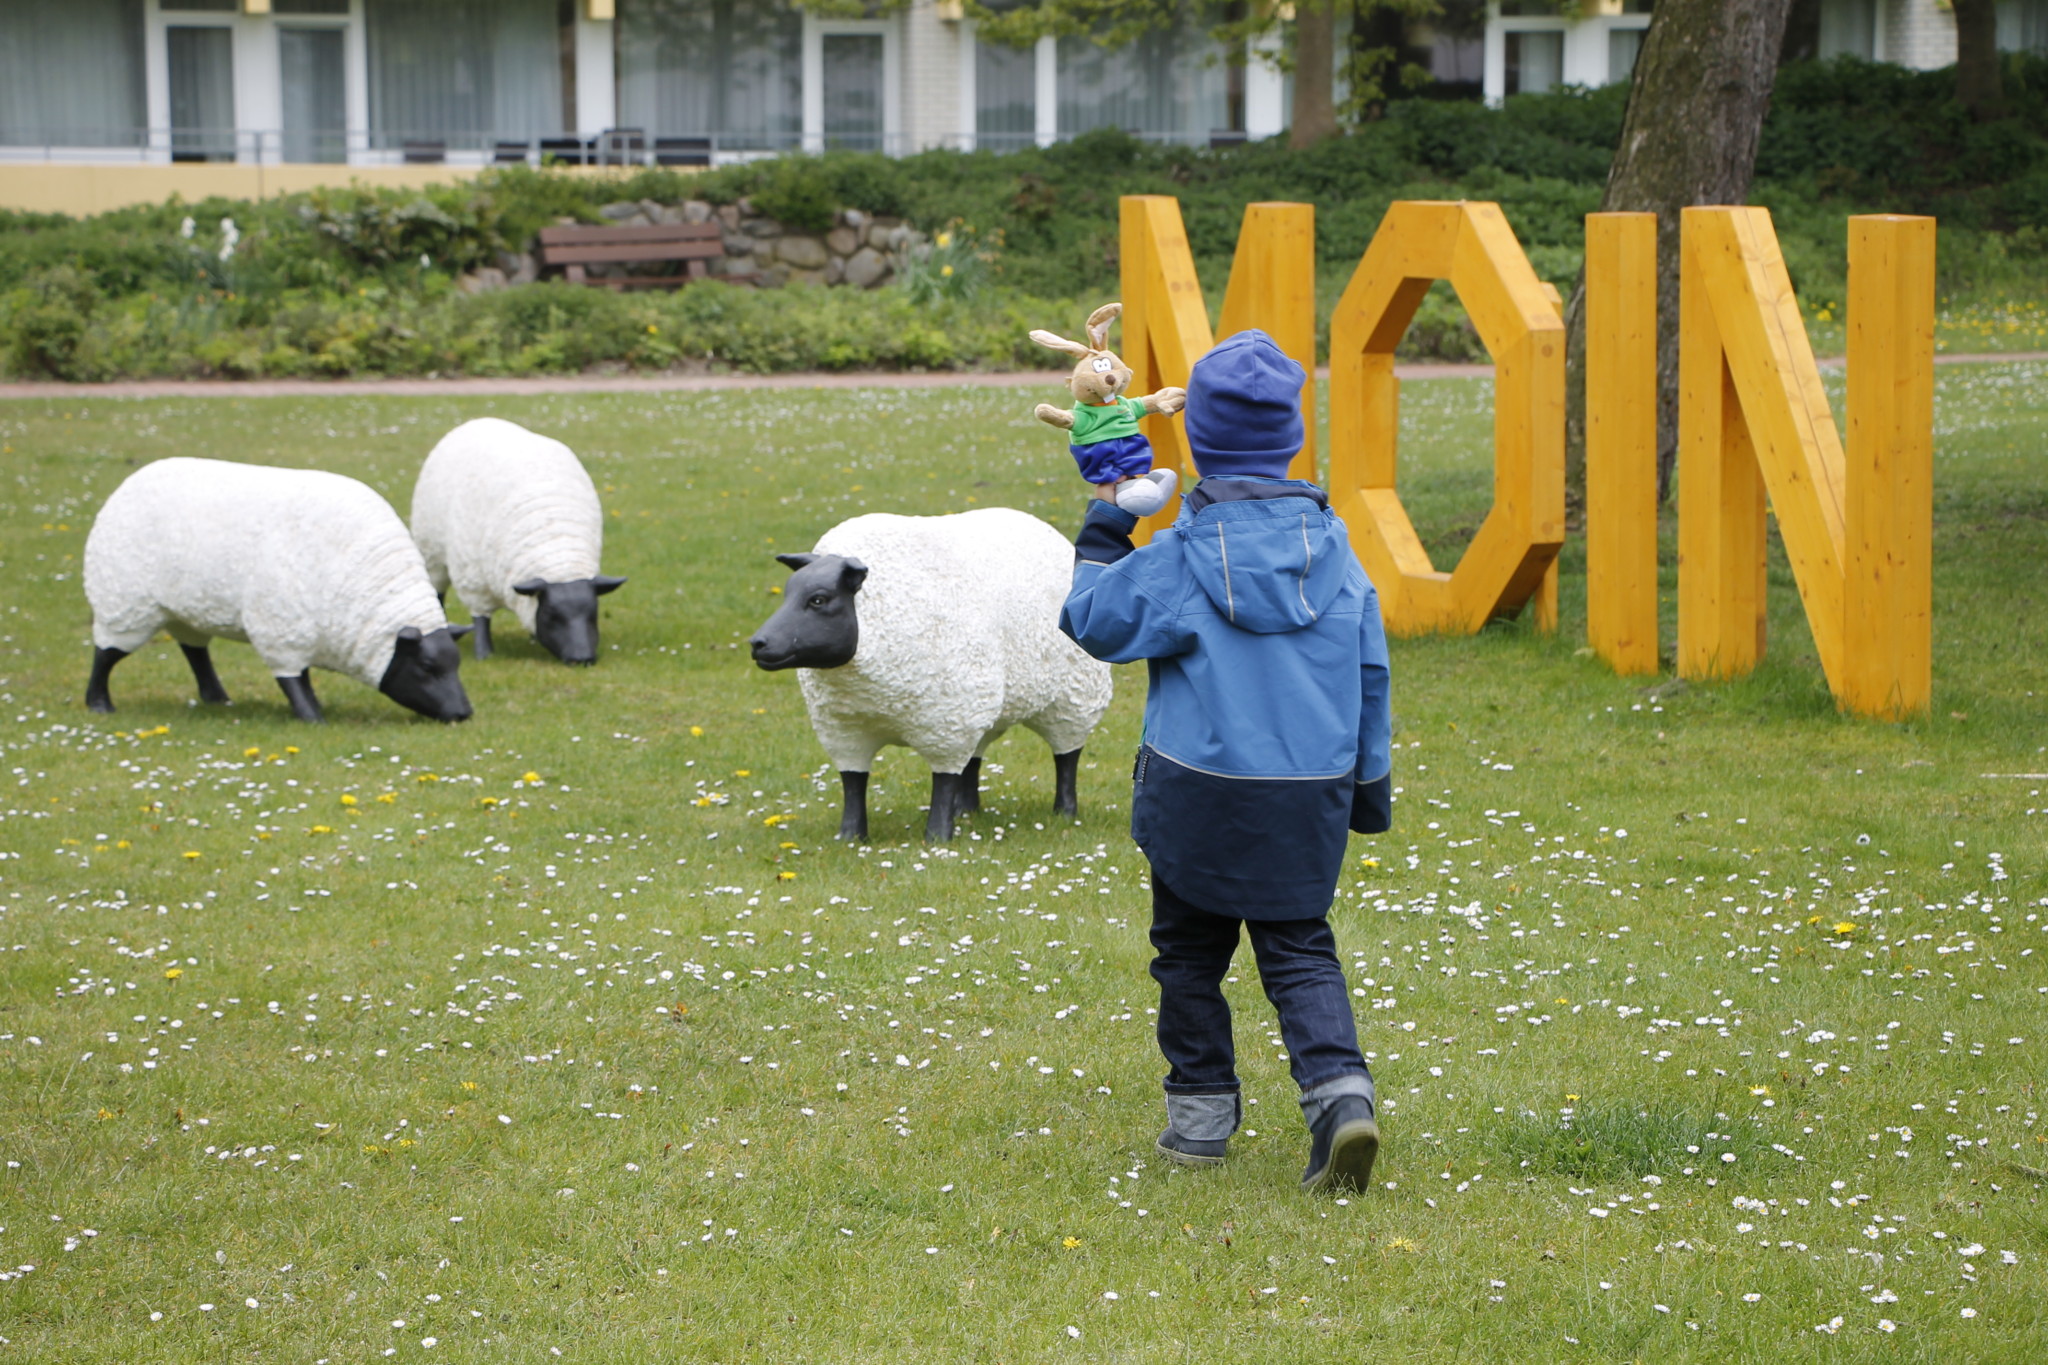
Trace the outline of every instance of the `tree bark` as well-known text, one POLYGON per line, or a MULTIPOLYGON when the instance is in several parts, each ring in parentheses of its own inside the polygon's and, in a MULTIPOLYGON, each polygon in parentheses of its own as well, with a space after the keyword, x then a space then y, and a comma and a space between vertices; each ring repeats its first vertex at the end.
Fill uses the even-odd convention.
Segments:
POLYGON ((1333 0, 1298 0, 1295 21, 1295 65, 1291 115, 1290 146, 1298 150, 1335 136, 1338 130, 1334 101, 1335 17, 1333 0))
MULTIPOLYGON (((1611 166, 1601 206, 1603 211, 1650 211, 1658 214, 1658 458, 1660 498, 1668 496, 1676 449, 1680 213, 1686 206, 1743 204, 1748 199, 1763 121, 1769 105, 1791 0, 1659 0, 1636 64, 1620 142, 1611 166)), ((1584 273, 1582 268, 1568 308, 1568 484, 1577 503, 1582 496, 1584 472, 1584 273)))
POLYGON ((1980 119, 1998 114, 2003 106, 2002 74, 1997 45, 1996 0, 1952 0, 1958 47, 1957 76, 1957 101, 1974 116, 1980 119))

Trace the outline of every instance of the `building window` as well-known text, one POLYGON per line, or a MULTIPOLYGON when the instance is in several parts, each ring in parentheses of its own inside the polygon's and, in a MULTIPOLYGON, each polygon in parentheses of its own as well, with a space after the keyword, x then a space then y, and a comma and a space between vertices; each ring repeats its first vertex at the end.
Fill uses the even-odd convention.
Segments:
POLYGON ((1542 31, 1511 31, 1505 34, 1505 91, 1506 95, 1543 93, 1556 87, 1562 78, 1564 35, 1560 30, 1542 31))
POLYGON ((13 3, 0 5, 0 144, 80 147, 141 146, 146 135, 142 0, 67 0, 61 3, 13 3))
POLYGON ((1630 79, 1644 40, 1645 29, 1615 27, 1608 31, 1608 83, 1623 82, 1630 79))
POLYGON ((2048 0, 2000 0, 1996 7, 1997 23, 1997 44, 2001 51, 2022 51, 2048 55, 2048 0))
POLYGON ((715 137, 721 149, 783 150, 798 144, 802 123, 802 14, 795 6, 771 0, 627 0, 615 22, 619 113, 622 124, 645 129, 652 136, 715 137))
POLYGON ((1032 145, 1036 129, 1037 54, 1035 47, 1015 48, 977 40, 975 79, 976 146, 1002 151, 1032 145))
POLYGON ((1058 134, 1067 138, 1100 127, 1118 127, 1149 139, 1206 144, 1214 132, 1230 127, 1229 78, 1218 48, 1199 20, 1190 15, 1171 28, 1149 32, 1124 47, 1109 51, 1085 37, 1061 37, 1058 43, 1058 134))
POLYGON ((166 29, 172 161, 233 161, 235 156, 234 83, 232 56, 232 31, 226 27, 173 26, 166 29))
POLYGON ((1821 0, 1817 56, 1824 60, 1845 54, 1869 61, 1875 59, 1876 17, 1876 0, 1821 0))
POLYGON ((389 150, 410 142, 470 150, 491 148, 493 141, 530 139, 560 133, 563 112, 555 0, 364 0, 369 58, 372 144, 389 150))

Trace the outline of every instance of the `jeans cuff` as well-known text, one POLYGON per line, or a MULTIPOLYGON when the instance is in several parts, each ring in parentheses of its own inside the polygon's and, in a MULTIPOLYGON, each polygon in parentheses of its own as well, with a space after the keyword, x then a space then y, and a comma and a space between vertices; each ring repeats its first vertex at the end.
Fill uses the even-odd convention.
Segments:
POLYGON ((1369 1072, 1348 1072, 1319 1082, 1304 1089, 1300 1097, 1301 1108, 1310 1127, 1314 1128, 1324 1112, 1339 1099, 1346 1097, 1361 1097, 1377 1112, 1375 1087, 1369 1072))
POLYGON ((1169 1127, 1182 1138, 1202 1142, 1224 1141, 1236 1131, 1241 1117, 1241 1101, 1238 1092, 1200 1095, 1181 1093, 1168 1093, 1166 1100, 1169 1127))

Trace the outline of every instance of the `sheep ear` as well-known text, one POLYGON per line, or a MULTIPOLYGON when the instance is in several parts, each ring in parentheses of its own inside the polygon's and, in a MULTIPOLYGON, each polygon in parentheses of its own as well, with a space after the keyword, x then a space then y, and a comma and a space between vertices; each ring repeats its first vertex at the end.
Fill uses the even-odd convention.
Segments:
POLYGON ((473 622, 459 625, 451 624, 446 627, 451 639, 460 639, 470 634, 476 628, 473 622))
POLYGON ((1079 358, 1086 358, 1090 353, 1089 348, 1078 343, 1061 337, 1043 329, 1034 329, 1029 334, 1031 339, 1042 346, 1069 354, 1079 358))
POLYGON ((399 653, 410 653, 417 652, 423 635, 417 627, 407 626, 400 629, 396 636, 395 651, 399 653))
POLYGON ((539 578, 533 578, 512 585, 513 591, 522 595, 531 596, 539 596, 547 586, 546 580, 539 578))
POLYGON ((858 591, 868 575, 869 570, 865 563, 856 558, 849 557, 844 559, 840 577, 840 586, 845 592, 852 593, 858 591))
POLYGON ((776 560, 793 571, 803 568, 816 560, 818 556, 813 553, 786 553, 775 555, 776 560))
POLYGON ((1121 315, 1121 302, 1111 302, 1095 310, 1087 319, 1087 332, 1092 346, 1097 350, 1108 350, 1109 325, 1121 315))
POLYGON ((596 575, 590 580, 595 594, 600 596, 608 594, 626 583, 627 578, 604 575, 596 575))

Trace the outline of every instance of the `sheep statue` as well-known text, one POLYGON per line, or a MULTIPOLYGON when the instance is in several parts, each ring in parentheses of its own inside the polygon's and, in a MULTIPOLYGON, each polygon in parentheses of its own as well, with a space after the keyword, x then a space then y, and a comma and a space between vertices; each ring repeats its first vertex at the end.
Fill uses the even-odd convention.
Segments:
POLYGON ((474 654, 480 660, 492 653, 490 618, 495 609, 510 607, 538 642, 566 664, 593 665, 598 657, 598 598, 617 589, 626 579, 597 574, 602 540, 602 512, 593 483, 569 447, 504 419, 482 418, 463 423, 444 436, 429 455, 418 477, 412 502, 411 528, 436 590, 444 594, 451 583, 475 624, 474 654))
POLYGON ((1079 751, 1111 701, 1110 667, 1090 658, 1058 630, 1059 612, 1071 583, 1073 548, 1052 526, 1020 510, 989 508, 933 518, 872 513, 847 520, 821 536, 812 553, 776 556, 792 569, 782 605, 750 640, 753 660, 766 671, 796 667, 815 733, 840 773, 844 797, 840 839, 867 839, 867 778, 877 750, 892 743, 916 750, 933 769, 926 839, 951 840, 957 815, 979 809, 979 772, 984 751, 1011 726, 1022 725, 1040 734, 1055 752, 1055 810, 1074 815, 1079 751))
POLYGON ((416 549, 394 510, 368 486, 339 474, 180 457, 153 462, 128 477, 106 501, 86 542, 83 577, 93 616, 94 658, 85 704, 96 713, 114 711, 108 687, 112 667, 164 629, 181 645, 204 703, 229 701, 211 661, 208 642, 216 636, 250 642, 272 671, 298 720, 317 722, 323 718, 308 672, 314 666, 348 674, 420 714, 443 721, 466 720, 473 712, 458 675, 460 628, 450 628, 416 549))

